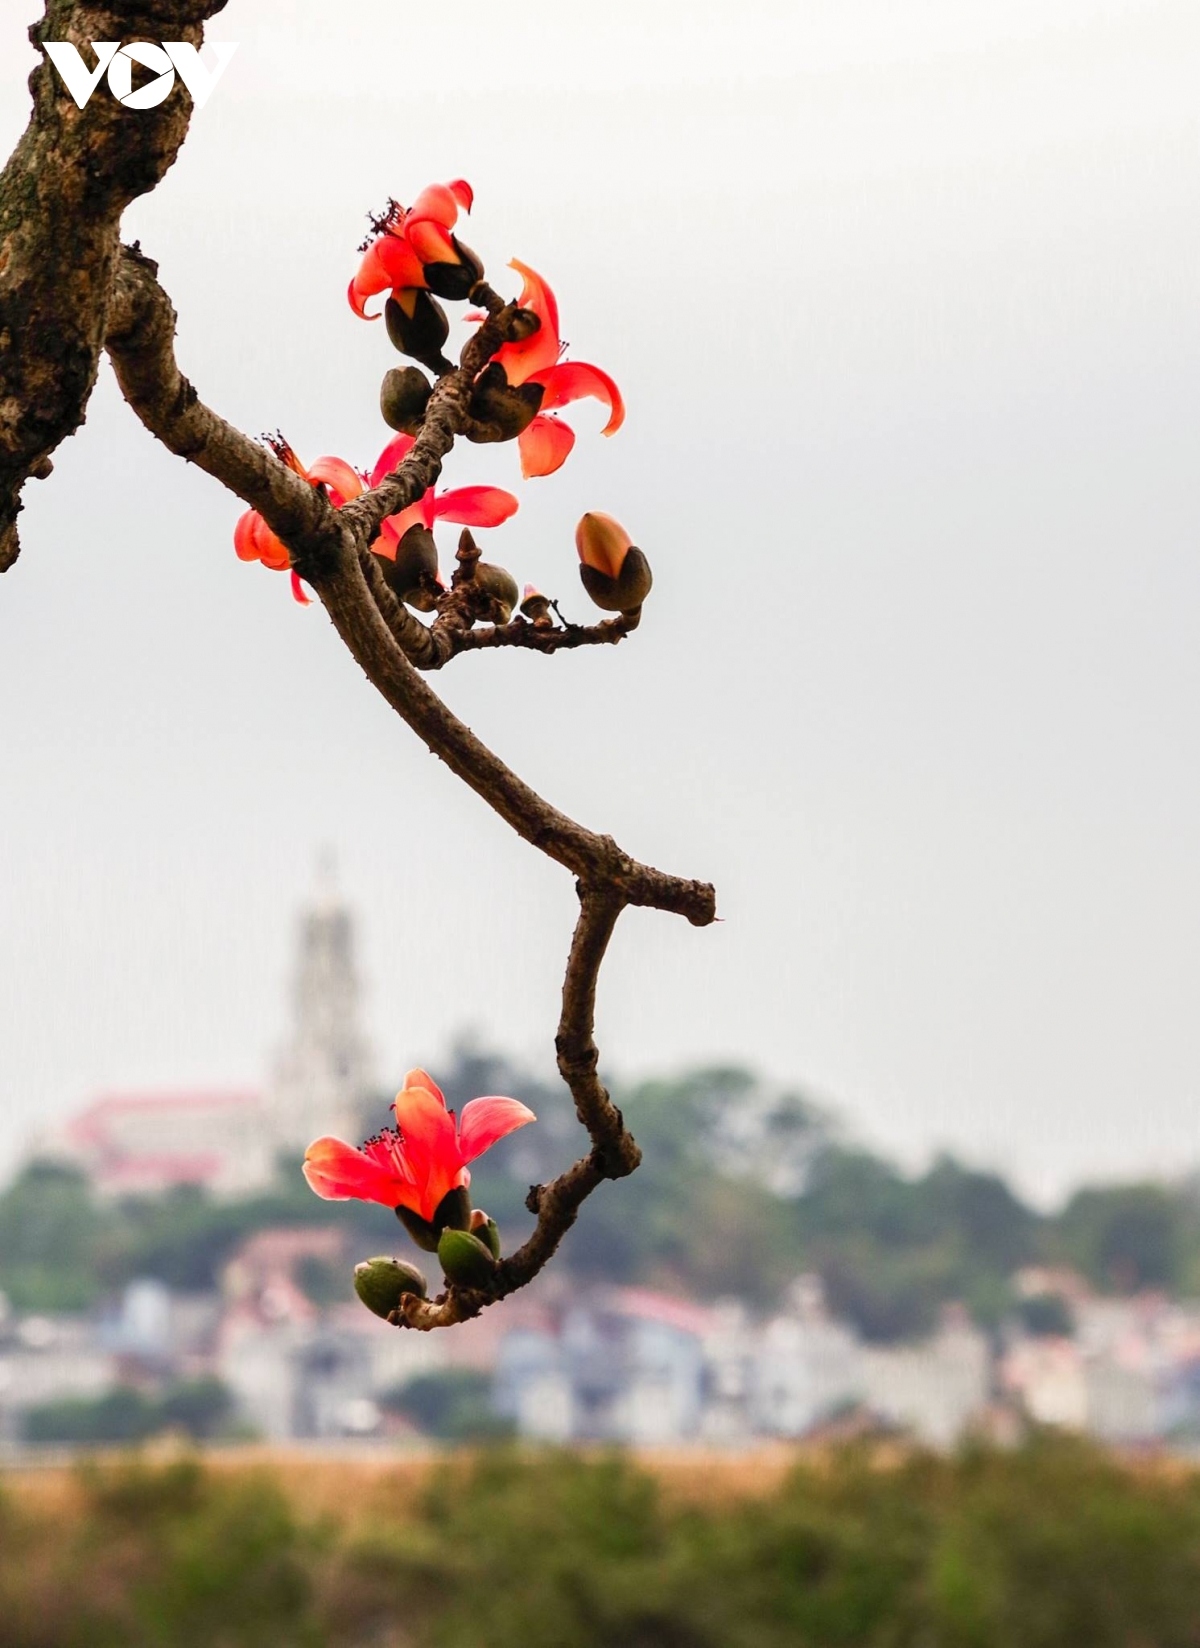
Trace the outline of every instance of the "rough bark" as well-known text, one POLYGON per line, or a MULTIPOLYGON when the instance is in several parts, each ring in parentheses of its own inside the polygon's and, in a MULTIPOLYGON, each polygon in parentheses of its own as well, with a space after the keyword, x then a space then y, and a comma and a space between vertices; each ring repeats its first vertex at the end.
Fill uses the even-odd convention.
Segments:
MULTIPOLYGON (((192 112, 191 98, 180 83, 156 110, 127 111, 101 85, 81 111, 45 56, 29 78, 33 104, 29 125, 0 176, 0 572, 9 568, 19 551, 16 521, 25 480, 47 472, 51 453, 81 424, 96 376, 119 245, 119 219, 128 203, 155 187, 178 155, 192 112)), ((226 0, 127 0, 122 4, 90 4, 77 0, 48 0, 43 17, 29 29, 34 46, 53 40, 72 42, 91 64, 90 41, 179 40, 201 45, 204 21, 223 8, 226 0)))

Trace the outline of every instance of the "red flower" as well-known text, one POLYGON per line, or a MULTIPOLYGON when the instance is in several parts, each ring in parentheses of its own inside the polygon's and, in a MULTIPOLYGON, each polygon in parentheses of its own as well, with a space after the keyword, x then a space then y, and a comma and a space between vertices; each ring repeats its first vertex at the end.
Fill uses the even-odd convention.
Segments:
POLYGON ((446 1110, 443 1094, 425 1071, 411 1070, 393 1104, 397 1126, 386 1128, 358 1149, 332 1137, 317 1139, 306 1152, 303 1170, 310 1187, 324 1199, 359 1199, 393 1208, 404 1207, 429 1222, 448 1191, 468 1185, 471 1179, 466 1165, 512 1131, 536 1119, 527 1107, 511 1097, 479 1097, 465 1105, 457 1126, 454 1112, 446 1110))
MULTIPOLYGON (((519 500, 512 494, 496 487, 473 485, 449 490, 438 494, 435 488, 429 488, 417 502, 383 521, 379 536, 371 546, 373 552, 394 561, 399 541, 411 526, 419 524, 431 529, 438 518, 462 525, 481 528, 497 526, 511 517, 519 507, 519 500)), ((374 487, 399 465, 415 443, 412 436, 400 433, 385 447, 370 475, 370 485, 374 487)))
POLYGON ((570 427, 553 415, 554 410, 578 399, 592 396, 607 404, 610 415, 602 433, 611 436, 624 422, 625 408, 616 383, 602 370, 586 363, 562 361, 557 304, 551 288, 536 272, 514 259, 510 266, 522 274, 525 283, 519 303, 539 316, 541 328, 527 339, 503 345, 493 359, 503 367, 509 386, 531 383, 544 389, 540 412, 518 438, 523 475, 528 478, 550 474, 561 466, 573 447, 575 436, 570 427))
POLYGON ((360 266, 348 290, 349 301, 356 314, 365 319, 380 318, 366 315, 365 304, 369 297, 390 288, 397 299, 404 290, 437 288, 445 283, 439 279, 439 268, 461 266, 465 263, 452 232, 460 208, 469 212, 473 203, 473 192, 466 180, 458 179, 446 185, 431 185, 420 193, 410 209, 394 204, 379 225, 377 237, 366 249, 360 266))
MULTIPOLYGON (((343 459, 329 456, 318 458, 307 470, 285 440, 276 437, 269 442, 278 459, 313 485, 324 485, 331 504, 338 508, 363 492, 363 480, 343 459)), ((238 557, 246 562, 259 561, 272 570, 290 570, 290 557, 286 548, 257 511, 249 510, 240 517, 234 528, 234 545, 238 557)), ((299 578, 293 571, 291 577, 293 596, 303 604, 309 604, 309 597, 305 595, 299 578)))

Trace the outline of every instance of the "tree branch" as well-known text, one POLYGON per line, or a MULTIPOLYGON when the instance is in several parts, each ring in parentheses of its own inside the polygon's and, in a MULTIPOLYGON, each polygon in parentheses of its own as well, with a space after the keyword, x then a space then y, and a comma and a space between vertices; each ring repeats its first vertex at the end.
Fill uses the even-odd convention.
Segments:
MULTIPOLYGON (((96 376, 118 251, 120 215, 134 198, 153 189, 173 163, 187 132, 193 101, 181 85, 157 108, 132 114, 108 95, 93 96, 81 111, 46 59, 30 75, 33 108, 28 126, 0 176, 0 573, 12 565, 20 551, 16 523, 24 481, 49 474, 49 456, 82 422, 96 376)), ((90 57, 92 40, 122 40, 154 29, 156 35, 201 45, 204 21, 222 9, 226 0, 94 0, 47 0, 44 15, 28 32, 35 47, 48 40, 70 42, 90 57)))
POLYGON ((604 1180, 625 1176, 637 1168, 641 1153, 597 1075, 594 1017, 597 979, 616 921, 627 904, 655 907, 704 926, 716 918, 712 885, 665 874, 628 856, 611 837, 590 831, 545 801, 464 725, 433 691, 414 664, 436 668, 460 651, 519 645, 545 651, 616 642, 638 625, 639 611, 592 626, 555 627, 522 619, 477 630, 473 623, 485 597, 465 578, 450 591, 434 624, 426 628, 391 593, 369 548, 383 520, 417 500, 439 475, 443 459, 470 421, 469 404, 474 378, 503 342, 515 310, 484 289, 489 315, 465 349, 461 366, 446 373, 434 388, 422 427, 402 464, 375 488, 335 511, 317 489, 204 405, 174 360, 175 310, 155 279, 155 266, 135 249, 124 254, 117 273, 107 343, 122 391, 147 428, 172 450, 207 471, 257 510, 287 547, 294 566, 316 591, 342 640, 374 686, 415 734, 524 839, 575 874, 581 905, 566 970, 556 1046, 558 1065, 593 1148, 547 1186, 533 1187, 528 1204, 538 1217, 534 1233, 516 1253, 499 1263, 487 1289, 452 1286, 434 1302, 407 1296, 394 1322, 426 1331, 465 1320, 527 1284, 551 1258, 587 1196, 604 1180))
POLYGON ((533 1186, 526 1202, 537 1216, 536 1228, 520 1249, 499 1263, 489 1290, 451 1286, 433 1302, 405 1294, 395 1324, 427 1331, 465 1321, 528 1284, 544 1268, 575 1221, 582 1203, 602 1182, 630 1175, 641 1162, 641 1152, 597 1074, 598 1052, 594 1039, 595 996, 599 971, 624 903, 610 888, 578 884, 581 905, 567 964, 556 1044, 558 1068, 573 1097, 578 1118, 589 1134, 593 1149, 547 1185, 533 1186))

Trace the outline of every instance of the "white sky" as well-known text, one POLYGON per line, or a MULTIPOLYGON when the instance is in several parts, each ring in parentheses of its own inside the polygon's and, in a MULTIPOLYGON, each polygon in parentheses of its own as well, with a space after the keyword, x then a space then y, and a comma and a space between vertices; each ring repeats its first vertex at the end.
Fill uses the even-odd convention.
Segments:
MULTIPOLYGON (((658 581, 640 634, 614 653, 463 658, 438 680, 452 705, 552 799, 654 863, 717 881, 723 924, 703 934, 658 914, 630 913, 603 982, 599 1032, 608 1066, 629 1073, 715 1056, 744 1058, 838 1102, 867 1139, 915 1163, 939 1145, 1006 1169, 1041 1197, 1080 1179, 1200 1165, 1200 667, 1198 226, 1200 13, 1193 1, 747 0, 527 1, 522 6, 231 2, 210 32, 240 47, 162 188, 128 215, 181 311, 180 356, 208 400, 253 432, 282 425, 304 457, 330 451, 369 464, 384 442, 375 391, 394 355, 343 301, 368 208, 460 174, 478 190, 469 238, 496 271, 518 254, 555 283, 574 355, 612 370, 631 408, 625 430, 605 443, 593 403, 568 411, 580 440, 563 472, 522 488, 521 514, 488 540, 490 553, 585 616, 570 532, 585 507, 615 512, 649 553, 658 581)), ((105 366, 85 429, 59 452, 53 481, 27 489, 22 560, 0 585, 0 1162, 33 1130, 105 1086, 256 1080, 281 1029, 291 916, 325 841, 363 918, 373 1031, 389 1076, 436 1054, 465 1021, 539 1060, 548 1056, 573 898, 567 875, 528 850, 421 750, 365 684, 318 611, 294 608, 284 579, 234 559, 235 501, 151 443, 119 400, 105 366)), ((0 148, 25 124, 33 0, 8 0, 0 28, 0 148)), ((510 447, 456 455, 448 478, 515 485, 517 457, 510 447)))

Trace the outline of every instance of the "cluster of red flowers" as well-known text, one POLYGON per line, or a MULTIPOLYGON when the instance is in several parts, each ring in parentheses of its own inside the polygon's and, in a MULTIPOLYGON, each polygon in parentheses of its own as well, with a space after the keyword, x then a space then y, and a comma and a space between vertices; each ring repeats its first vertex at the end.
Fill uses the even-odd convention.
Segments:
MULTIPOLYGON (((441 352, 450 326, 439 299, 466 300, 484 275, 481 261, 455 234, 460 212, 472 210, 473 190, 462 179, 426 187, 407 210, 393 203, 378 221, 348 291, 350 306, 362 319, 380 319, 367 313, 367 300, 386 291, 387 331, 398 349, 439 373, 450 367, 441 352)), ((501 428, 517 439, 524 478, 550 475, 562 466, 576 442, 574 431, 557 414, 571 402, 590 397, 600 400, 609 412, 602 433, 612 435, 624 421, 624 407, 617 385, 607 373, 592 364, 563 359, 557 301, 547 282, 533 270, 515 260, 511 265, 524 279, 519 306, 537 320, 523 337, 504 344, 480 376, 477 390, 480 409, 504 407, 507 415, 501 428)), ((416 524, 430 530, 438 519, 478 528, 498 526, 517 510, 518 499, 497 487, 470 486, 437 493, 431 488, 416 504, 384 521, 371 550, 394 563, 401 538, 416 524)), ((333 507, 339 507, 395 470, 415 441, 411 433, 401 433, 385 447, 371 472, 358 472, 339 457, 322 457, 306 468, 281 438, 270 443, 280 459, 314 485, 323 486, 333 507)), ((238 557, 278 570, 291 570, 288 552, 257 511, 250 510, 239 519, 233 536, 238 557)), ((291 585, 298 601, 308 600, 294 572, 291 585)), ((414 369, 419 391, 429 387, 414 369)))

